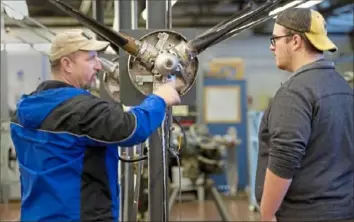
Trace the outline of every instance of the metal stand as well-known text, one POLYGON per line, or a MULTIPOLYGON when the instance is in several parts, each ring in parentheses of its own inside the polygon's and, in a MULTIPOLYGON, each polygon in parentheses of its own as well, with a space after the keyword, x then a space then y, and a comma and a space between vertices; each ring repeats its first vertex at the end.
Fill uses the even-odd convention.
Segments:
MULTIPOLYGON (((149 200, 148 204, 149 208, 149 221, 168 221, 169 216, 168 205, 168 160, 167 151, 169 144, 169 133, 172 119, 171 110, 166 110, 166 118, 160 129, 152 134, 148 141, 148 156, 149 182, 148 186, 149 194, 149 200)), ((147 34, 157 30, 168 29, 171 25, 171 20, 168 19, 169 11, 168 9, 166 13, 166 7, 172 4, 168 4, 168 1, 159 1, 149 0, 146 5, 147 9, 147 30, 131 30, 128 28, 125 29, 120 25, 120 31, 138 39, 147 34)), ((135 88, 129 76, 127 75, 128 71, 129 55, 124 52, 120 52, 119 67, 120 76, 121 90, 121 100, 125 105, 132 106, 138 105, 146 97, 135 88)), ((130 4, 129 1, 120 1, 120 12, 123 12, 122 5, 125 4, 130 4)), ((193 104, 196 98, 188 98, 188 92, 186 96, 193 104)), ((196 35, 191 30, 190 37, 196 35)), ((195 94, 192 89, 191 95, 195 94)), ((130 10, 125 9, 125 13, 130 10)), ((182 103, 185 102, 182 97, 182 103)))
MULTIPOLYGON (((120 221, 136 221, 138 208, 138 204, 136 200, 139 195, 140 177, 140 173, 143 166, 143 160, 137 163, 137 176, 136 185, 134 182, 134 167, 133 163, 120 163, 120 173, 121 177, 120 184, 121 189, 120 190, 120 221)), ((121 29, 137 29, 137 1, 133 0, 133 1, 117 1, 118 7, 118 31, 121 29)), ((121 156, 129 159, 135 156, 136 150, 140 154, 142 154, 142 149, 143 149, 141 145, 138 145, 134 147, 122 147, 120 151, 121 156)), ((97 7, 103 4, 96 0, 96 7, 97 12, 100 12, 100 8, 97 7)), ((103 19, 103 13, 98 13, 97 18, 103 19)))
MULTIPOLYGON (((209 178, 208 179, 206 175, 204 177, 204 185, 205 191, 211 194, 213 200, 215 205, 217 208, 222 221, 227 222, 232 221, 232 219, 230 215, 229 215, 225 205, 219 192, 214 185, 214 184, 213 180, 209 178)), ((172 192, 169 202, 169 210, 171 210, 177 198, 179 191, 180 191, 179 188, 175 188, 172 192)))
MULTIPOLYGON (((140 174, 142 170, 144 161, 138 161, 136 169, 137 175, 137 179, 135 184, 134 171, 134 163, 126 163, 120 161, 119 164, 120 190, 119 195, 119 203, 120 207, 119 212, 119 221, 136 221, 137 217, 139 192, 140 188, 140 174)), ((118 30, 121 29, 137 29, 137 1, 119 1, 114 3, 118 5, 118 16, 116 17, 118 26, 118 30)), ((143 147, 141 144, 133 147, 120 147, 119 152, 120 156, 126 159, 134 158, 134 157, 137 152, 140 157, 143 151, 143 147)), ((93 9, 96 20, 100 23, 104 24, 103 5, 101 1, 96 0, 93 5, 93 9)), ((115 101, 109 94, 104 86, 103 75, 100 75, 100 98, 113 102, 115 101)))
MULTIPOLYGON (((149 193, 149 221, 168 221, 168 214, 166 204, 166 200, 168 200, 167 185, 168 172, 167 169, 168 168, 167 161, 167 149, 166 145, 164 141, 168 140, 163 132, 161 139, 156 131, 151 137, 149 141, 149 158, 148 156, 149 164, 149 187, 148 185, 149 193)), ((147 15, 146 26, 147 29, 160 29, 169 28, 170 24, 167 24, 166 11, 172 10, 171 8, 167 9, 167 1, 171 0, 160 1, 148 0, 146 2, 147 15)), ((161 131, 164 131, 163 127, 161 131)), ((164 126, 166 123, 164 121, 164 126)))
POLYGON ((212 195, 212 197, 222 219, 222 221, 232 221, 232 220, 226 209, 226 206, 225 206, 220 194, 216 188, 215 189, 214 183, 211 179, 207 178, 205 180, 206 186, 206 190, 210 190, 212 195))
MULTIPOLYGON (((168 204, 168 157, 167 153, 170 142, 169 137, 172 119, 172 109, 166 110, 166 117, 160 129, 153 133, 148 140, 148 153, 149 183, 148 187, 149 191, 149 221, 168 221, 169 215, 168 204)), ((171 28, 171 4, 170 0, 159 1, 149 0, 146 2, 147 14, 147 21, 146 30, 136 29, 136 1, 118 1, 118 13, 119 17, 118 28, 120 32, 125 33, 137 39, 158 30, 165 30, 171 28)), ((135 221, 136 217, 137 207, 134 201, 134 193, 138 191, 134 188, 134 173, 131 164, 121 163, 121 189, 120 206, 121 204, 120 217, 120 221, 135 221)), ((141 92, 133 85, 128 65, 132 61, 129 61, 129 55, 123 51, 119 51, 119 65, 120 99, 123 104, 127 106, 135 106, 141 103, 145 97, 141 92)), ((192 88, 182 99, 182 104, 195 103, 195 88, 192 88)), ((125 157, 131 157, 133 153, 131 148, 122 148, 122 153, 126 154, 125 157)), ((194 30, 190 30, 189 35, 185 38, 191 38, 196 35, 194 30)), ((154 37, 145 39, 149 41, 154 37)))
MULTIPOLYGON (((167 151, 169 143, 169 133, 172 119, 171 110, 167 110, 166 115, 167 117, 162 125, 162 127, 151 135, 148 141, 148 151, 149 155, 148 159, 149 179, 149 200, 148 204, 149 208, 149 221, 168 221, 168 204, 167 206, 168 198, 167 187, 168 181, 168 160, 167 151)), ((120 95, 122 103, 128 106, 135 106, 140 104, 145 97, 133 84, 131 78, 125 73, 128 73, 129 55, 124 52, 120 52, 119 62, 120 84, 120 88, 121 92, 120 95)), ((142 37, 157 30, 144 29, 131 30, 127 29, 121 29, 120 31, 139 40, 142 37)), ((189 105, 190 104, 195 104, 196 98, 196 90, 194 85, 181 99, 183 104, 189 105)), ((177 30, 176 32, 180 33, 187 38, 193 37, 196 33, 191 30, 185 30, 177 30)), ((155 4, 161 4, 161 1, 151 1, 155 4)))

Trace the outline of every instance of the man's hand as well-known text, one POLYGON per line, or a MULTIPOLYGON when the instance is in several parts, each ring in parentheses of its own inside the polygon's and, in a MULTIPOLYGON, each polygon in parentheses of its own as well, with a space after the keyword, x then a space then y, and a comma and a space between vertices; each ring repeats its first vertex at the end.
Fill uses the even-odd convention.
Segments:
POLYGON ((162 98, 165 102, 167 106, 171 106, 179 104, 181 102, 180 97, 177 91, 176 92, 176 88, 179 83, 176 82, 178 81, 173 81, 175 82, 171 82, 163 84, 157 87, 157 89, 152 93, 162 98))
POLYGON ((277 221, 275 216, 269 217, 268 217, 261 215, 261 221, 268 222, 276 222, 277 221))
POLYGON ((174 84, 175 89, 178 91, 182 90, 185 86, 186 85, 182 79, 178 77, 177 77, 173 84, 174 84))
POLYGON ((180 91, 186 86, 185 82, 179 77, 175 77, 171 78, 168 82, 170 84, 179 92, 180 91))

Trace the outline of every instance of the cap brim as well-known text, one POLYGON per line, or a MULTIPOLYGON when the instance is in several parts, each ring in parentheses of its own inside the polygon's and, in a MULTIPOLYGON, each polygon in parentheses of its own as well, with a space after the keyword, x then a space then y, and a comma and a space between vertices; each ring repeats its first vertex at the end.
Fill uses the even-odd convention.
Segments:
POLYGON ((80 48, 80 50, 91 51, 102 51, 106 49, 109 45, 111 43, 104 41, 98 41, 94 40, 96 41, 91 41, 87 44, 84 46, 80 48))
POLYGON ((335 44, 329 39, 327 35, 316 34, 310 33, 305 33, 305 34, 314 47, 322 51, 329 51, 333 52, 337 51, 337 48, 335 44))

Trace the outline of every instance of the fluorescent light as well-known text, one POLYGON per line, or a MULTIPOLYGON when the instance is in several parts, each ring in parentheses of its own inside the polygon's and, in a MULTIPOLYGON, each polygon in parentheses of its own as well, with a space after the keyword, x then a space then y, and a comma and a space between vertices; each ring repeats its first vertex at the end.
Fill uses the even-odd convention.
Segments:
POLYGON ((27 51, 31 49, 31 46, 29 44, 21 43, 7 43, 9 44, 5 44, 5 49, 8 51, 27 51))
MULTIPOLYGON (((141 15, 144 20, 148 19, 147 18, 147 9, 145 8, 141 15)), ((178 1, 176 0, 171 0, 171 7, 178 1)))
POLYGON ((318 4, 322 2, 324 0, 312 0, 314 1, 309 1, 302 4, 296 7, 299 8, 311 8, 313 6, 318 4))
POLYGON ((297 4, 301 2, 303 2, 303 0, 295 0, 297 1, 292 1, 292 2, 285 5, 281 7, 279 7, 270 12, 269 15, 272 15, 285 10, 286 9, 292 7, 297 4))
MULTIPOLYGON (((293 1, 281 7, 279 7, 269 13, 269 15, 277 14, 278 13, 294 6, 297 5, 296 8, 309 8, 322 2, 324 0, 313 0, 309 1, 299 0, 295 0, 297 1, 293 1), (302 2, 304 2, 304 3, 300 3, 302 2)), ((274 16, 275 19, 278 16, 274 16)))
POLYGON ((34 45, 33 43, 33 48, 38 51, 42 52, 46 54, 48 54, 50 50, 51 44, 49 43, 35 43, 34 45))
POLYGON ((29 16, 28 8, 27 4, 25 0, 10 0, 8 1, 2 1, 5 13, 11 18, 17 20, 23 20, 25 16, 29 16))

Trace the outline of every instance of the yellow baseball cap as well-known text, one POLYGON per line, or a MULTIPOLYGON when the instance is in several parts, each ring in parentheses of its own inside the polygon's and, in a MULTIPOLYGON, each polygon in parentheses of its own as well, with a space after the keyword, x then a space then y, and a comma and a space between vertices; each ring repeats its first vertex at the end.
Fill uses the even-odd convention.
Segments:
POLYGON ((55 61, 63 57, 72 53, 80 50, 89 51, 102 51, 106 49, 110 43, 105 41, 99 41, 91 37, 82 30, 78 29, 72 29, 57 34, 52 41, 49 56, 50 61, 55 61))
POLYGON ((329 38, 327 34, 326 26, 326 22, 322 15, 317 11, 307 8, 291 8, 284 11, 277 16, 276 23, 282 26, 291 30, 304 33, 314 47, 321 51, 329 51, 333 52, 337 51, 337 47, 329 38))

